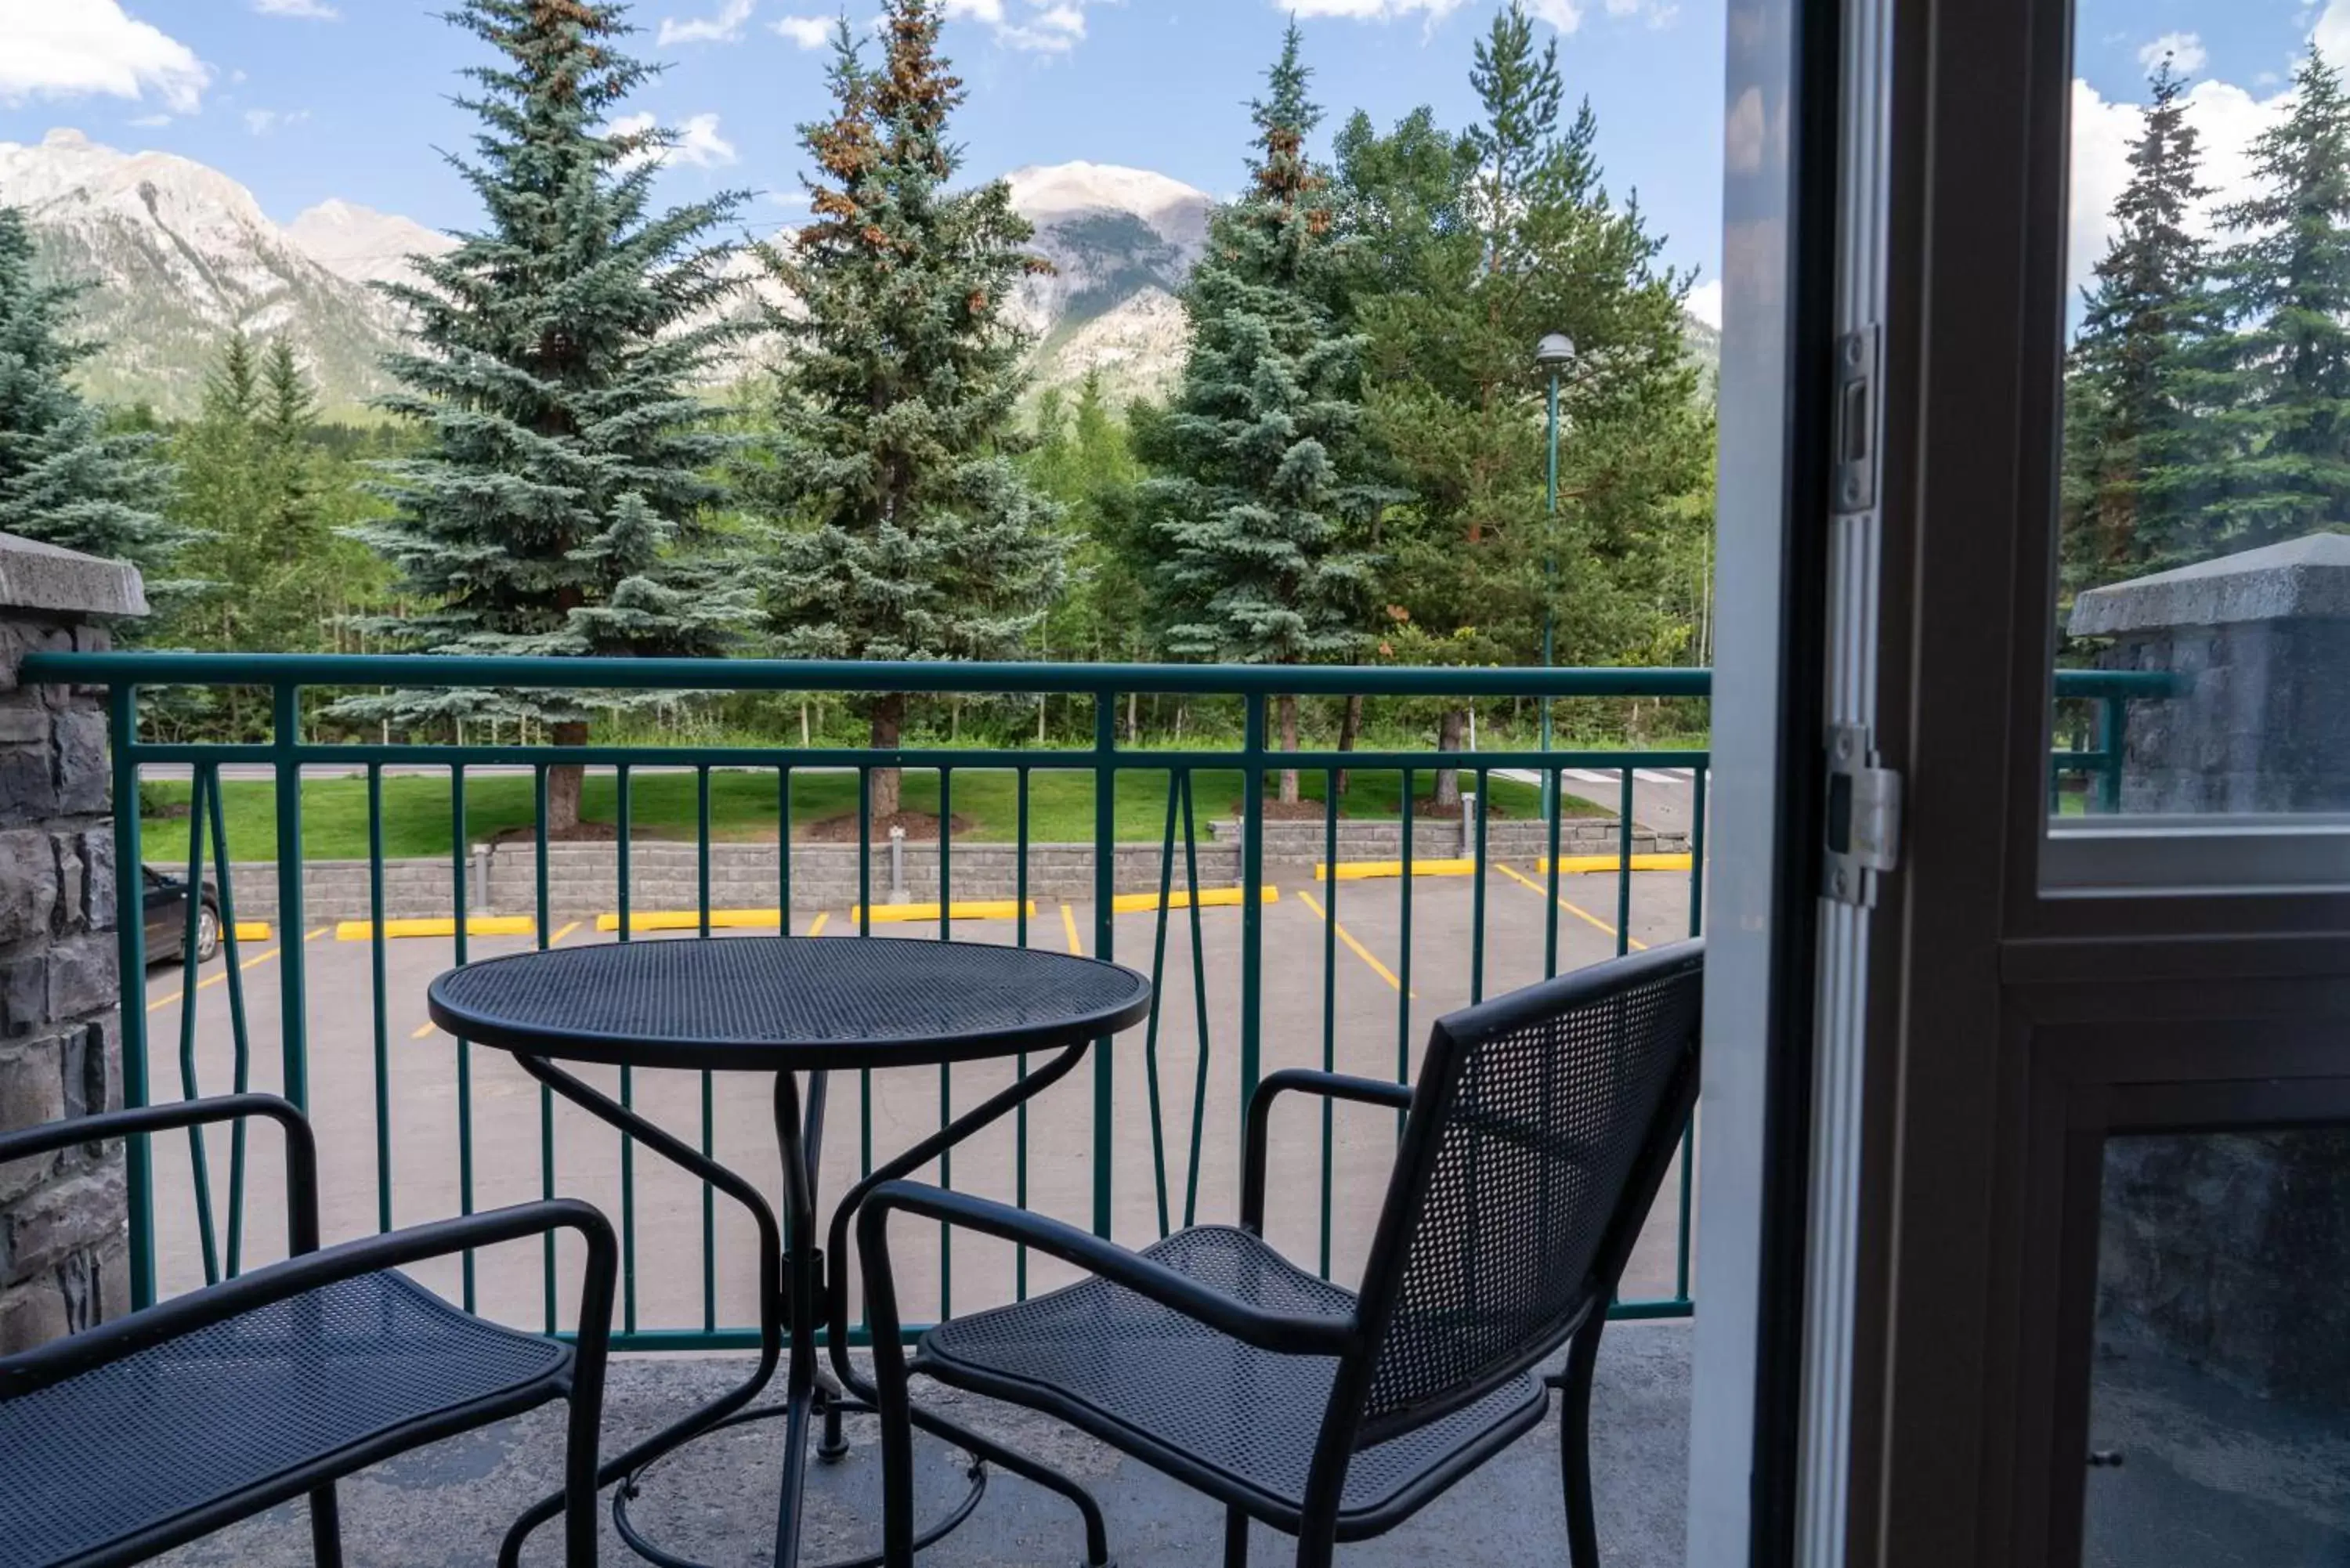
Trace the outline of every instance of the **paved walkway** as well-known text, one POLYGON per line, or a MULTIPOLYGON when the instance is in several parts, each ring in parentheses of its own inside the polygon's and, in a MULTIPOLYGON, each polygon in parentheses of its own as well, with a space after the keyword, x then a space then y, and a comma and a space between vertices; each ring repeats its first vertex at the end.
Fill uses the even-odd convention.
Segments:
MULTIPOLYGON (((561 1413, 557 1406, 378 1468, 341 1489, 349 1568, 477 1568, 492 1560, 504 1524, 556 1473, 561 1413)), ((1608 1332, 1598 1365, 1594 1402, 1594 1459, 1601 1550, 1608 1568, 1676 1568, 1682 1559, 1690 1382, 1689 1324, 1620 1324, 1608 1332)), ((1340 1548, 1346 1568, 1517 1568, 1567 1560, 1557 1467, 1557 1423, 1553 1419, 1384 1539, 1340 1548)), ((955 1405, 962 1417, 1059 1465, 1094 1489, 1108 1519, 1111 1550, 1121 1568, 1191 1568, 1221 1561, 1222 1509, 1150 1470, 1045 1419, 925 1386, 926 1397, 955 1405)), ((687 1452, 652 1478, 632 1516, 665 1546, 718 1568, 765 1563, 777 1464, 773 1425, 759 1423, 687 1452)), ((1014 1478, 997 1475, 967 1526, 921 1556, 922 1568, 1068 1568, 1082 1557, 1082 1534, 1066 1503, 1014 1478)), ((872 1551, 879 1469, 868 1420, 851 1424, 852 1455, 840 1468, 815 1469, 806 1559, 818 1563, 872 1551)), ((733 1359, 629 1359, 615 1366, 606 1444, 627 1441, 741 1376, 733 1359)), ((304 1568, 310 1563, 305 1516, 289 1507, 161 1560, 182 1568, 304 1568)), ((926 1448, 920 1497, 940 1505, 961 1485, 948 1449, 926 1448)), ((1289 1561, 1286 1539, 1259 1529, 1254 1561, 1270 1568, 1289 1561)), ((525 1568, 551 1568, 561 1555, 552 1530, 539 1532, 525 1568)), ((635 1563, 606 1520, 604 1563, 635 1563)))

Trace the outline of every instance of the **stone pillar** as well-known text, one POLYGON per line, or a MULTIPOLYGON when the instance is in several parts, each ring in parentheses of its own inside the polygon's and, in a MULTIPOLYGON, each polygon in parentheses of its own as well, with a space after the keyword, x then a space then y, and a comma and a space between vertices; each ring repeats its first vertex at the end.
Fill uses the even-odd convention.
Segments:
MULTIPOLYGON (((0 533, 0 1133, 120 1106, 120 1076, 115 881, 106 717, 99 691, 21 684, 16 671, 32 652, 108 648, 108 621, 147 612, 136 569, 0 533)), ((130 1298, 122 1147, 116 1142, 84 1145, 63 1154, 0 1167, 0 1355, 37 1345, 127 1311, 130 1298)))
POLYGON ((2097 659, 2102 669, 2169 671, 2188 678, 2180 696, 2127 704, 2121 802, 2125 813, 2299 813, 2350 810, 2350 536, 2329 532, 2086 591, 2076 599, 2067 628, 2074 637, 2111 639, 2097 659))
MULTIPOLYGON (((2147 1347, 2214 1373, 2257 1395, 2341 1409, 2350 1406, 2350 1311, 2340 1284, 2350 1253, 2350 1134, 2307 1130, 2126 1137, 2108 1141, 2104 1171, 2098 1333, 2109 1348, 2147 1347)), ((2067 628, 2076 637, 2111 639, 2097 659, 2102 668, 2169 672, 2186 677, 2177 696, 2127 704, 2121 794, 2125 814, 2328 813, 2350 809, 2350 535, 2320 534, 2092 590, 2078 597, 2067 628)))

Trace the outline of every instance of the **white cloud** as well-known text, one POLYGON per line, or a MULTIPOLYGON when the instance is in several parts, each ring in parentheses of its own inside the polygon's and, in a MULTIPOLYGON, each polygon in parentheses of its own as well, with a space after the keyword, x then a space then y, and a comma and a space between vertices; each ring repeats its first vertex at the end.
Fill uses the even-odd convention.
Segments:
POLYGON ((334 7, 321 0, 252 0, 253 9, 263 15, 313 19, 329 20, 338 18, 339 14, 334 7))
POLYGON ((789 40, 804 50, 812 50, 824 47, 831 37, 835 25, 833 19, 823 16, 785 16, 775 20, 771 26, 773 31, 789 40))
POLYGON ((2201 68, 2209 56, 2199 35, 2192 32, 2172 32, 2157 38, 2141 47, 2137 53, 2138 63, 2151 73, 2168 57, 2177 71, 2183 75, 2190 75, 2201 68))
POLYGON ((192 50, 151 24, 132 19, 116 0, 0 0, 0 103, 16 103, 32 97, 57 98, 98 94, 141 101, 151 92, 172 112, 195 113, 212 73, 192 50))
POLYGON ((310 118, 308 110, 286 112, 265 109, 255 109, 244 111, 242 118, 248 131, 254 136, 265 136, 279 129, 303 123, 310 118))
POLYGON ((1671 26, 1679 19, 1680 6, 1673 0, 1606 0, 1606 11, 1609 16, 1618 18, 1644 17, 1651 28, 1662 28, 1671 26))
POLYGON ((172 123, 173 117, 168 114, 158 113, 140 116, 132 119, 128 123, 134 127, 144 128, 159 128, 172 123))
MULTIPOLYGON (((665 16, 659 25, 656 46, 664 48, 681 44, 737 41, 754 7, 755 0, 723 0, 715 16, 684 19, 665 16)), ((294 0, 307 5, 311 0, 294 0)))
MULTIPOLYGON (((1020 50, 1055 54, 1069 52, 1087 36, 1087 26, 1085 9, 1093 0, 945 0, 944 12, 949 18, 970 20, 988 26, 998 45, 1020 50)), ((1461 0, 1445 0, 1449 5, 1461 0)))
MULTIPOLYGON (((1462 5, 1465 0, 1296 0, 1295 4, 1283 7, 1302 16, 1336 17, 1353 20, 1386 22, 1416 16, 1423 17, 1432 27, 1462 5)), ((1570 0, 1544 0, 1529 9, 1542 16, 1545 5, 1575 14, 1579 21, 1579 8, 1570 0)))
POLYGON ((772 191, 766 193, 768 201, 778 206, 789 210, 806 209, 812 204, 812 197, 806 191, 772 191))
MULTIPOLYGON (((678 162, 697 167, 712 168, 736 163, 739 156, 736 147, 719 133, 719 115, 706 113, 690 116, 669 131, 669 144, 644 146, 627 161, 631 168, 649 162, 678 162)), ((656 128, 655 116, 641 112, 619 118, 604 126, 607 136, 639 135, 656 128)))
POLYGON ((1718 330, 1721 325, 1722 284, 1719 278, 1709 280, 1691 288, 1684 301, 1684 307, 1690 316, 1718 330))
POLYGON ((2330 0, 2324 10, 2315 22, 2312 36, 2321 54, 2338 69, 2350 67, 2350 0, 2330 0))

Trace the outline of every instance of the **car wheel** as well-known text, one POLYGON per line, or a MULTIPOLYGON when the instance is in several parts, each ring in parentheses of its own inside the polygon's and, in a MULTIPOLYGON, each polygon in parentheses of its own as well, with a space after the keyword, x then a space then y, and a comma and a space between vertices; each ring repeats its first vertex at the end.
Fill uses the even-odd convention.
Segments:
POLYGON ((199 909, 194 961, 198 965, 210 961, 219 951, 221 945, 220 916, 211 906, 203 905, 199 909))

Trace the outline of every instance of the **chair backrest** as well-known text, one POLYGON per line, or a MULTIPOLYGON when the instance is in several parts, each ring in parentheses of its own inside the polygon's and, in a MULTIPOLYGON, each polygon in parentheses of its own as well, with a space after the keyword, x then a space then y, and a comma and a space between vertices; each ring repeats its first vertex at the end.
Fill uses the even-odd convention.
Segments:
POLYGON ((1703 943, 1690 941, 1596 965, 1446 1016, 1435 1024, 1361 1293, 1370 1358, 1357 1446, 1381 1440, 1467 1405, 1556 1349, 1594 1313, 1605 1311, 1696 1098, 1703 943))

